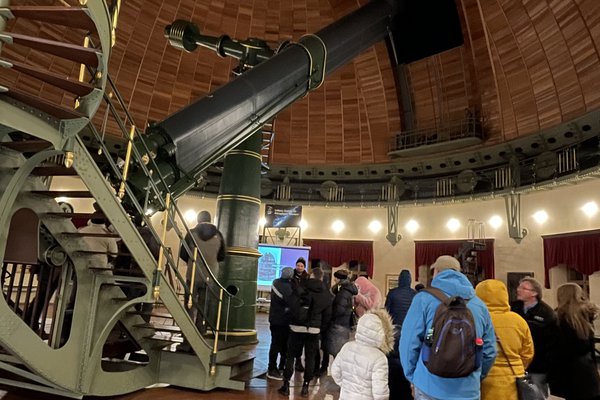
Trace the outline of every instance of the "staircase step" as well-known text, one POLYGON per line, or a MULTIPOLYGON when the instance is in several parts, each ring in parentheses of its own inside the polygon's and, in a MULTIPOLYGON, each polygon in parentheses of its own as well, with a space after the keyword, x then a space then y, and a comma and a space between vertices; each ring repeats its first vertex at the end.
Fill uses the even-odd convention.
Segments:
MULTIPOLYGON (((8 10, 12 16, 45 22, 90 31, 96 31, 95 25, 90 18, 86 9, 77 7, 55 6, 11 6, 8 10)), ((5 16, 7 13, 0 13, 5 16)))
POLYGON ((6 43, 12 43, 24 46, 63 58, 73 61, 79 64, 84 64, 95 69, 98 67, 98 56, 102 54, 94 49, 76 45, 25 35, 12 32, 8 33, 0 33, 0 40, 6 43))
POLYGON ((57 218, 69 218, 67 219, 74 218, 88 219, 97 218, 104 218, 105 216, 104 214, 99 212, 91 213, 77 213, 55 212, 48 212, 50 213, 46 213, 42 214, 46 217, 57 218))
POLYGON ((0 98, 9 97, 20 102, 37 109, 54 117, 60 119, 73 119, 84 118, 86 117, 75 110, 61 107, 56 105, 56 104, 13 88, 8 88, 8 91, 1 93, 0 98))
POLYGON ((146 316, 160 318, 169 319, 173 319, 172 315, 168 313, 152 312, 147 312, 139 311, 135 310, 137 311, 128 311, 127 314, 129 315, 133 315, 146 316))
POLYGON ((242 353, 234 357, 217 362, 217 365, 221 365, 230 366, 236 365, 253 360, 256 358, 256 354, 252 352, 242 352, 242 353))
POLYGON ((78 232, 63 232, 59 235, 66 237, 86 237, 107 238, 120 238, 120 235, 116 234, 108 233, 98 233, 78 232))
POLYGON ((90 84, 66 78, 62 76, 48 71, 43 68, 28 65, 14 61, 11 61, 0 59, 0 66, 18 71, 38 79, 44 82, 62 89, 78 96, 84 96, 93 91, 94 87, 90 84))
POLYGON ((176 326, 159 325, 147 324, 138 324, 132 326, 136 328, 147 329, 151 329, 160 332, 181 333, 181 331, 180 327, 176 326))
POLYGON ((56 198, 60 197, 75 198, 93 198, 93 195, 88 191, 75 191, 77 190, 69 191, 53 191, 49 190, 47 191, 31 191, 30 193, 38 195, 43 195, 49 197, 56 198))
POLYGON ((31 174, 35 176, 78 176, 77 171, 73 168, 69 168, 62 166, 56 165, 54 166, 46 166, 36 167, 33 169, 31 174))
POLYGON ((52 147, 52 144, 50 142, 43 140, 23 140, 25 141, 1 142, 0 146, 17 151, 24 153, 29 153, 38 152, 52 147))

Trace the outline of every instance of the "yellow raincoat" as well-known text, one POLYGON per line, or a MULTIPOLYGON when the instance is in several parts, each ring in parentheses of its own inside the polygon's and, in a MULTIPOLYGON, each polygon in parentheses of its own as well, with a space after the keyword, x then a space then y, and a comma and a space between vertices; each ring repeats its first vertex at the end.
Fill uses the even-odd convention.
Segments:
POLYGON ((501 343, 512 365, 514 372, 510 368, 506 358, 498 345, 498 353, 494 364, 481 386, 481 400, 518 400, 515 381, 516 376, 523 376, 527 367, 533 359, 534 347, 529 327, 526 321, 519 315, 510 311, 507 289, 503 282, 491 279, 479 283, 476 288, 476 294, 488 307, 497 338, 501 343))

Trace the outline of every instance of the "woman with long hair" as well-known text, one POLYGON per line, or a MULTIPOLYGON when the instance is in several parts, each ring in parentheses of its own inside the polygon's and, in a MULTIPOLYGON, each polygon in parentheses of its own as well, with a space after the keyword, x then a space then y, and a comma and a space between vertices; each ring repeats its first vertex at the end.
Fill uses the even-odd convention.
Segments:
POLYGON ((594 345, 594 340, 593 320, 597 317, 598 307, 587 299, 581 287, 573 283, 567 283, 557 288, 557 304, 558 328, 557 333, 550 357, 553 363, 549 377, 551 393, 557 396, 563 397, 567 400, 600 400, 600 379, 597 368, 594 345))

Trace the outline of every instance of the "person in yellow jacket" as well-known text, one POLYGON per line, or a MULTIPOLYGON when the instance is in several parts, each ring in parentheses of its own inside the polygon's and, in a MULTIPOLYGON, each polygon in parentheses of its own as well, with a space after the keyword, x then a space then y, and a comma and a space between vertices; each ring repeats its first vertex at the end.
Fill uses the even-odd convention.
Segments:
POLYGON ((522 317, 510 310, 507 288, 503 282, 493 279, 489 279, 478 284, 476 288, 476 294, 488 307, 497 338, 502 344, 506 357, 498 345, 498 353, 493 366, 481 385, 481 400, 518 400, 518 396, 515 383, 515 378, 525 375, 525 370, 532 360, 534 353, 533 341, 528 324, 522 317), (512 366, 511 370, 507 356, 512 366))

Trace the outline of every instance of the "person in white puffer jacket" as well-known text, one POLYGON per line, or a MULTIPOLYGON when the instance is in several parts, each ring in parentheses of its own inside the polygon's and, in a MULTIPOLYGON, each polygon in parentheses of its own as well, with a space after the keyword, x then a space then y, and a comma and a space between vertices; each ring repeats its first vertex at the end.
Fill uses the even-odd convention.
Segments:
POLYGON ((394 330, 391 318, 385 309, 374 309, 363 315, 358 321, 355 340, 345 344, 335 358, 332 367, 332 376, 334 380, 341 388, 340 399, 347 400, 389 400, 388 375, 388 361, 386 355, 393 349, 394 330))

